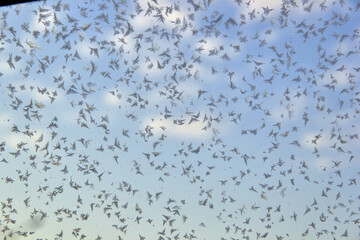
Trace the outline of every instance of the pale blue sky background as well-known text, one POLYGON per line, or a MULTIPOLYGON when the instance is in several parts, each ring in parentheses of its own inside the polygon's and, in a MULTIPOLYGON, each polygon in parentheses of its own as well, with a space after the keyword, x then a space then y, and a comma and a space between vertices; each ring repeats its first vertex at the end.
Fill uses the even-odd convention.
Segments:
POLYGON ((195 235, 199 239, 254 239, 258 237, 273 239, 359 239, 359 233, 359 115, 359 70, 360 5, 355 1, 168 1, 93 1, 48 1, 1 8, 0 95, 1 100, 0 123, 0 160, 0 200, 2 207, 0 238, 23 239, 20 234, 25 232, 29 239, 74 239, 78 227, 78 239, 102 239, 162 239, 185 239, 195 235))

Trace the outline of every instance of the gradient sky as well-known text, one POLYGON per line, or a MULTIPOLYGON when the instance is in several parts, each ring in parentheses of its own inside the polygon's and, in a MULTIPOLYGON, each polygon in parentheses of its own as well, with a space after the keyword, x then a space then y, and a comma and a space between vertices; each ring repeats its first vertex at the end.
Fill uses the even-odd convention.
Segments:
POLYGON ((1 8, 0 63, 0 200, 2 207, 0 218, 0 239, 143 239, 344 239, 360 239, 359 192, 360 161, 359 140, 360 5, 357 1, 273 1, 257 0, 249 1, 211 0, 197 1, 143 0, 142 1, 43 1, 1 8))

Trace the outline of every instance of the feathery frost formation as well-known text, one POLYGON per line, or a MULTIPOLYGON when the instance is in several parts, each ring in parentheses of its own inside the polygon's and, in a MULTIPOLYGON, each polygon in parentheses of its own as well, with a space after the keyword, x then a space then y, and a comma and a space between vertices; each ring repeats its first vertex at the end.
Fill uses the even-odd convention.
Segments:
POLYGON ((360 73, 360 2, 348 0, 321 1, 297 0, 191 0, 183 1, 161 0, 89 0, 85 1, 45 1, 0 8, 0 204, 0 239, 92 239, 156 239, 160 240, 203 239, 235 240, 240 239, 350 239, 360 239, 359 191, 360 161, 359 123, 360 101, 359 81, 360 73))

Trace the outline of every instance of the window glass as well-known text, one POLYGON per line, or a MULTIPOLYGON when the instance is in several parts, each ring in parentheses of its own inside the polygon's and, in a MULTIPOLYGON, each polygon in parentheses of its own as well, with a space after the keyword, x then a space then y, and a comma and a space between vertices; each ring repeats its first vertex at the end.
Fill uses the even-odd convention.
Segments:
POLYGON ((0 147, 0 239, 230 239, 360 239, 360 194, 358 185, 360 172, 359 147, 360 3, 352 0, 317 1, 299 0, 192 0, 184 1, 162 0, 90 0, 39 1, 0 7, 0 147))

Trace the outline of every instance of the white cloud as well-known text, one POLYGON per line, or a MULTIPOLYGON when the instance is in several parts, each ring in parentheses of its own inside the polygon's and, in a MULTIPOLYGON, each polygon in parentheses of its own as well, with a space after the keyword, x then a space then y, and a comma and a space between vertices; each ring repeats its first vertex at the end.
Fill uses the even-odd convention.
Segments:
POLYGON ((316 170, 323 171, 325 167, 327 170, 331 168, 332 164, 333 165, 331 160, 325 157, 321 157, 317 158, 313 161, 311 163, 311 167, 315 169, 316 170))
POLYGON ((49 141, 48 137, 50 137, 46 134, 45 134, 47 131, 43 129, 39 128, 31 128, 30 131, 34 134, 30 137, 24 137, 24 135, 20 133, 12 133, 8 135, 5 137, 7 145, 8 146, 12 149, 17 149, 17 144, 21 142, 23 142, 34 145, 37 144, 38 144, 41 146, 45 145, 45 143, 49 141), (41 137, 43 139, 40 143, 36 141, 41 137))
POLYGON ((218 74, 221 74, 221 72, 223 69, 219 67, 215 67, 218 72, 217 74, 212 75, 211 72, 211 67, 209 66, 204 65, 200 64, 201 65, 197 65, 193 74, 197 72, 196 77, 195 79, 201 82, 212 83, 216 82, 221 81, 219 77, 218 78, 218 74))
MULTIPOLYGON (((23 137, 19 134, 11 134, 9 135, 5 138, 6 140, 7 147, 8 145, 12 150, 17 149, 17 144, 24 140, 23 137)), ((28 141, 23 141, 26 142, 28 141)))
POLYGON ((111 90, 110 90, 104 93, 103 98, 103 102, 108 105, 113 106, 117 106, 115 107, 121 106, 121 105, 123 101, 123 94, 118 90, 113 90, 115 89, 111 90))
POLYGON ((143 15, 145 14, 140 14, 130 21, 130 22, 136 32, 140 32, 147 29, 148 28, 154 25, 154 21, 152 17, 146 16, 143 15))
POLYGON ((19 92, 19 94, 24 95, 29 98, 41 103, 45 104, 45 107, 49 105, 51 101, 50 97, 53 97, 55 92, 56 92, 56 94, 55 99, 56 103, 62 102, 65 98, 64 94, 63 92, 58 90, 58 89, 46 84, 40 79, 36 80, 28 80, 20 82, 19 81, 19 85, 25 85, 25 86, 27 90, 19 92), (46 90, 44 94, 40 93, 37 89, 37 87, 42 90, 42 89, 46 88, 46 90), (31 86, 35 88, 31 91, 29 90, 31 86))
MULTIPOLYGON (((242 14, 246 14, 246 16, 248 12, 250 12, 255 9, 256 14, 258 12, 262 14, 263 14, 263 8, 266 8, 273 9, 273 10, 269 12, 268 16, 270 16, 274 14, 277 10, 280 10, 282 2, 282 0, 270 0, 272 1, 266 0, 258 0, 254 1, 249 1, 249 5, 247 8, 243 7, 240 8, 240 13, 242 14)), ((245 4, 242 5, 245 6, 245 4)))
POLYGON ((197 84, 192 82, 193 83, 186 82, 182 82, 177 86, 177 90, 180 92, 184 91, 183 96, 196 97, 197 97, 198 93, 198 91, 200 88, 201 87, 197 84))
POLYGON ((20 64, 18 63, 14 63, 16 69, 11 69, 7 62, 6 63, 7 59, 6 57, 6 59, 2 59, 0 62, 0 72, 5 75, 10 76, 8 75, 18 73, 17 69, 21 67, 17 66, 20 64))
MULTIPOLYGON (((45 28, 44 24, 38 21, 38 15, 33 15, 32 19, 30 21, 30 29, 40 31, 38 32, 42 32, 46 29, 45 28)), ((53 25, 53 23, 49 23, 52 25, 53 25)))
POLYGON ((300 144, 310 149, 312 149, 315 147, 319 149, 322 148, 329 148, 331 144, 330 140, 330 136, 327 133, 323 132, 319 135, 320 133, 318 132, 308 132, 304 134, 303 133, 302 139, 300 144), (316 136, 320 136, 318 138, 316 141, 316 136), (317 143, 316 144, 314 143, 313 142, 313 141, 317 143))
MULTIPOLYGON (((303 4, 299 2, 298 5, 298 7, 292 8, 295 11, 292 11, 294 17, 306 17, 310 15, 308 14, 319 14, 321 11, 320 5, 321 1, 310 1, 308 4, 304 5, 303 4), (310 12, 309 12, 305 9, 309 9, 312 11, 310 12), (312 7, 311 5, 312 3, 312 7)), ((328 3, 329 4, 324 4, 327 6, 331 5, 328 3)))
MULTIPOLYGON (((167 14, 163 14, 163 15, 165 19, 165 25, 170 28, 175 26, 175 22, 176 22, 178 18, 181 22, 186 16, 184 12, 182 12, 173 10, 171 14, 165 15, 167 14)), ((166 5, 170 5, 172 4, 168 4, 166 5)))
MULTIPOLYGON (((220 46, 225 46, 223 41, 221 38, 217 38, 213 37, 211 38, 207 38, 206 37, 205 42, 197 42, 196 47, 197 48, 201 47, 205 50, 202 51, 203 56, 209 56, 209 51, 214 49, 215 47, 219 52, 220 50, 220 46)), ((213 57, 217 58, 219 56, 210 56, 210 58, 213 57)))
POLYGON ((172 124, 172 126, 170 126, 169 132, 170 134, 178 137, 191 138, 205 138, 209 136, 209 133, 206 131, 202 130, 205 126, 205 124, 203 124, 200 122, 201 121, 192 123, 189 125, 187 124, 189 120, 183 125, 176 125, 172 124))
POLYGON ((262 9, 262 7, 266 8, 267 7, 271 9, 275 9, 275 10, 280 8, 283 1, 281 0, 274 0, 270 1, 266 0, 258 0, 250 2, 251 6, 257 9, 262 9))
MULTIPOLYGON (((271 118, 275 121, 281 121, 285 119, 289 119, 291 116, 291 119, 298 119, 303 113, 307 103, 305 98, 303 97, 298 98, 300 99, 295 98, 294 100, 289 103, 285 103, 288 105, 276 106, 270 106, 270 108, 271 118)), ((294 94, 296 90, 295 91, 291 91, 290 96, 294 94)))
POLYGON ((205 126, 205 123, 202 123, 202 121, 193 122, 189 124, 190 119, 186 119, 183 125, 174 124, 172 120, 164 119, 160 117, 150 117, 148 116, 145 121, 143 121, 142 127, 151 126, 154 134, 159 134, 163 133, 167 135, 180 138, 201 139, 206 138, 210 136, 210 132, 202 130, 205 126))
MULTIPOLYGON (((348 85, 349 81, 348 80, 348 75, 346 70, 344 71, 335 71, 337 70, 333 71, 331 75, 333 79, 337 81, 337 85, 335 85, 339 87, 343 87, 347 85, 348 85)), ((346 67, 347 69, 349 65, 346 65, 346 67)), ((340 68, 340 66, 336 66, 339 68, 340 68)), ((331 78, 330 81, 332 81, 331 78)))
MULTIPOLYGON (((134 27, 135 31, 142 31, 152 26, 154 26, 154 24, 158 24, 162 23, 158 21, 152 16, 157 13, 154 11, 150 14, 146 16, 144 15, 145 11, 147 8, 147 0, 139 0, 138 2, 141 7, 142 7, 144 11, 140 14, 135 16, 131 21, 132 26, 134 27)), ((173 10, 171 13, 165 14, 165 11, 162 11, 162 14, 165 19, 164 23, 166 27, 171 28, 175 26, 174 22, 175 24, 176 19, 180 19, 182 22, 183 18, 187 15, 182 11, 177 11, 173 10)), ((164 1, 158 1, 159 5, 165 9, 166 6, 171 6, 173 2, 166 0, 164 1)))
POLYGON ((269 34, 263 34, 261 37, 261 39, 267 40, 266 41, 268 45, 269 47, 269 45, 274 43, 278 40, 281 39, 281 35, 280 31, 279 31, 276 29, 271 29, 271 33, 269 34))
MULTIPOLYGON (((148 69, 148 66, 150 63, 135 65, 137 69, 137 73, 138 72, 143 75, 147 75, 145 74, 151 75, 151 77, 155 79, 156 78, 163 78, 160 76, 164 75, 164 70, 157 67, 157 60, 153 61, 152 60, 153 67, 150 69, 148 69)), ((168 79, 170 78, 168 75, 168 79)), ((134 58, 136 57, 135 55, 134 58)))
MULTIPOLYGON (((85 41, 79 42, 77 46, 77 50, 81 58, 93 59, 97 59, 97 56, 94 54, 90 54, 90 47, 95 47, 91 45, 88 41, 83 40, 85 41)), ((99 51, 99 55, 101 52, 102 51, 99 51)))

